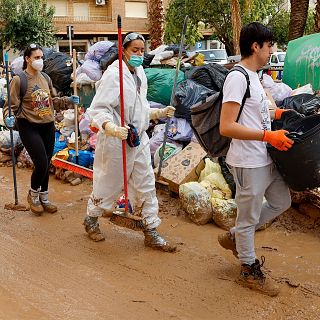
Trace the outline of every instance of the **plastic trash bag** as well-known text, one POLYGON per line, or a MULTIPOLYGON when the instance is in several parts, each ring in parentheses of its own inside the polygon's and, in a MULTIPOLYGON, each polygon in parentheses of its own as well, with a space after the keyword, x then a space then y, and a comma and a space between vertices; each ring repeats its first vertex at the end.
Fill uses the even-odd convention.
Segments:
POLYGON ((221 170, 221 172, 229 187, 232 193, 232 198, 235 198, 236 190, 236 185, 233 176, 228 167, 225 161, 225 156, 223 156, 218 158, 218 162, 220 166, 221 170))
MULTIPOLYGON (((78 164, 81 166, 86 167, 90 167, 93 163, 93 155, 91 151, 84 150, 79 150, 78 155, 78 164)), ((76 163, 76 155, 75 150, 69 150, 69 161, 76 163)))
POLYGON ((284 83, 276 83, 269 75, 265 74, 263 74, 263 81, 262 83, 264 88, 268 89, 270 92, 277 105, 281 104, 284 99, 292 95, 292 90, 289 86, 284 83))
POLYGON ((71 76, 73 70, 73 66, 66 63, 70 61, 70 56, 60 52, 53 52, 48 58, 44 60, 44 66, 43 71, 48 74, 52 81, 54 87, 65 95, 70 95, 71 91, 70 85, 72 81, 71 76))
POLYGON ((54 155, 60 151, 66 148, 67 146, 67 142, 66 137, 58 132, 55 132, 55 141, 53 153, 52 155, 54 155))
POLYGON ((168 129, 167 137, 175 141, 186 142, 190 142, 192 137, 193 133, 192 129, 189 123, 184 119, 180 119, 173 117, 170 120, 169 131, 168 129))
MULTIPOLYGON (((145 72, 148 82, 148 87, 147 98, 148 100, 160 103, 166 106, 170 105, 171 93, 174 81, 176 70, 172 69, 146 68, 145 72)), ((184 73, 181 71, 179 71, 177 82, 177 85, 184 80, 184 73)))
POLYGON ((222 90, 225 79, 228 73, 228 69, 218 64, 214 63, 210 63, 200 67, 196 67, 187 72, 186 73, 186 78, 194 81, 214 91, 214 92, 218 92, 222 90))
POLYGON ((151 64, 153 59, 155 56, 156 55, 147 54, 149 53, 144 53, 144 58, 142 67, 143 66, 145 68, 146 68, 150 67, 150 63, 151 64))
POLYGON ((118 49, 116 46, 112 46, 102 57, 100 60, 100 67, 102 71, 105 71, 108 67, 110 65, 116 60, 118 59, 118 49))
POLYGON ((93 60, 97 62, 100 62, 101 59, 110 48, 114 46, 114 43, 110 41, 99 41, 90 47, 86 55, 85 56, 85 60, 93 60))
POLYGON ((206 98, 214 93, 213 91, 200 84, 199 84, 192 80, 188 79, 189 80, 182 81, 178 86, 175 95, 175 99, 173 105, 176 109, 175 113, 175 117, 179 118, 183 118, 190 122, 191 122, 191 106, 201 101, 206 99, 206 98))
MULTIPOLYGON (((0 131, 0 148, 5 149, 10 149, 11 147, 10 131, 8 130, 4 130, 6 131, 0 131)), ((22 143, 18 131, 13 131, 13 144, 15 148, 23 146, 22 145, 22 143)))
POLYGON ((208 190, 212 197, 216 197, 222 199, 231 199, 232 197, 232 193, 221 172, 214 172, 205 177, 200 183, 208 190))
POLYGON ((78 74, 85 73, 91 80, 96 81, 100 80, 102 76, 102 72, 100 68, 100 64, 96 61, 92 60, 86 60, 83 64, 78 70, 78 74))
POLYGON ((213 219, 216 224, 221 228, 228 231, 233 227, 234 227, 237 214, 237 207, 234 199, 230 199, 226 200, 216 198, 212 198, 211 200, 213 215, 213 219))
POLYGON ((317 112, 320 108, 320 97, 310 94, 308 94, 304 93, 306 94, 301 94, 293 96, 287 98, 283 100, 282 107, 285 109, 291 109, 295 110, 300 113, 306 115, 310 115, 317 112))
POLYGON ((189 182, 179 186, 179 195, 181 202, 182 207, 187 213, 190 219, 195 223, 201 225, 208 223, 212 220, 212 215, 211 198, 209 192, 202 186, 197 182, 189 182))
POLYGON ((17 74, 22 73, 23 69, 23 64, 24 60, 23 56, 20 56, 16 58, 12 61, 11 66, 11 71, 15 74, 17 74))
POLYGON ((206 177, 210 175, 212 173, 221 173, 221 169, 218 163, 215 163, 208 158, 205 158, 205 168, 201 171, 199 179, 199 183, 200 182, 204 181, 206 177))

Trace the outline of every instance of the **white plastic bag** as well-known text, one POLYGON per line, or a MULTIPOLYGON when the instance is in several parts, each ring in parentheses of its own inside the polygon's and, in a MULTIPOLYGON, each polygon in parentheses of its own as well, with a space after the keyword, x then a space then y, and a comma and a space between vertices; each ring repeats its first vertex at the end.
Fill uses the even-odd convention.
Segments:
POLYGON ((186 211, 190 219, 195 223, 201 225, 208 223, 212 220, 212 211, 211 204, 210 195, 207 190, 203 187, 197 182, 189 182, 179 186, 179 195, 183 209, 186 211))

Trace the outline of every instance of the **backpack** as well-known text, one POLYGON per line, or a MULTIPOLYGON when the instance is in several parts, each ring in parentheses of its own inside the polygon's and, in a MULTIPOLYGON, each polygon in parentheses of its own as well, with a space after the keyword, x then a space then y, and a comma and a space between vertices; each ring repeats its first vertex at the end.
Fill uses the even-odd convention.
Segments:
MULTIPOLYGON (((210 96, 203 101, 196 104, 191 107, 191 126, 196 137, 199 143, 206 152, 212 157, 216 157, 225 156, 227 153, 232 139, 221 135, 220 132, 220 118, 223 95, 222 90, 210 96)), ((243 98, 239 113, 236 121, 238 122, 245 103, 246 99, 250 97, 250 82, 248 73, 240 66, 235 66, 228 72, 239 71, 246 77, 247 83, 247 89, 243 98)))
MULTIPOLYGON (((26 73, 23 70, 23 72, 15 74, 16 77, 17 75, 20 79, 20 103, 19 107, 13 114, 16 118, 22 111, 22 102, 25 95, 27 91, 28 85, 28 81, 26 73)), ((5 119, 8 115, 8 105, 7 105, 3 107, 3 119, 5 119)), ((42 72, 41 73, 44 77, 48 83, 50 89, 51 83, 51 81, 49 77, 46 73, 42 72)), ((15 122, 15 124, 13 128, 13 130, 18 130, 17 126, 17 122, 15 122)), ((10 84, 12 80, 11 78, 10 82, 10 84)))

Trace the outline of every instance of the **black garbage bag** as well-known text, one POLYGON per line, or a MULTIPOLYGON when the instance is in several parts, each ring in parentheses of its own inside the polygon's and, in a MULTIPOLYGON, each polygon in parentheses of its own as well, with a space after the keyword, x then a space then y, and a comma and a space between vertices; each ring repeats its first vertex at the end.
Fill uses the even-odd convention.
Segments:
POLYGON ((53 85, 57 90, 65 95, 71 95, 71 90, 70 86, 72 82, 71 76, 73 69, 72 65, 69 64, 70 60, 70 56, 60 52, 54 52, 49 55, 49 57, 44 60, 44 67, 43 71, 48 74, 52 81, 53 85))
POLYGON ((116 60, 118 59, 118 50, 117 46, 112 46, 102 57, 100 60, 100 67, 102 71, 105 71, 108 67, 110 65, 116 60))
POLYGON ((142 64, 143 68, 147 68, 151 66, 150 65, 152 61, 155 56, 156 55, 147 54, 149 53, 144 53, 144 55, 143 66, 142 64))
MULTIPOLYGON (((172 44, 174 45, 168 45, 170 46, 166 47, 165 51, 173 51, 175 55, 179 54, 179 52, 180 46, 176 44, 172 44)), ((184 47, 182 50, 182 54, 186 54, 186 51, 184 47)))
POLYGON ((228 73, 228 69, 218 64, 214 63, 211 63, 206 65, 194 68, 189 71, 185 74, 186 79, 190 79, 216 92, 218 92, 222 90, 225 79, 228 73))
POLYGON ((189 80, 182 81, 178 86, 176 90, 173 106, 176 108, 175 117, 179 118, 183 118, 190 122, 191 122, 191 106, 199 102, 205 100, 209 96, 213 94, 213 91, 207 88, 200 84, 199 84, 192 80, 188 79, 189 80))
POLYGON ((46 48, 42 48, 42 51, 44 56, 44 60, 49 58, 51 54, 55 53, 56 52, 53 48, 49 48, 45 47, 46 48))
POLYGON ((221 170, 222 174, 228 185, 232 193, 232 197, 233 199, 235 198, 236 190, 236 186, 232 173, 230 172, 225 160, 227 158, 224 156, 222 156, 218 158, 218 162, 221 168, 221 170))
POLYGON ((282 114, 281 119, 276 120, 272 121, 272 131, 284 129, 290 132, 295 132, 297 128, 301 127, 299 126, 300 122, 302 122, 305 117, 304 115, 294 110, 289 110, 283 113, 282 114))
POLYGON ((297 111, 302 114, 306 115, 310 115, 316 113, 320 108, 320 97, 310 94, 300 94, 298 95, 297 95, 285 98, 282 103, 282 107, 285 109, 292 109, 297 111))
POLYGON ((276 165, 285 182, 287 183, 289 187, 295 191, 303 191, 307 189, 312 189, 320 187, 320 113, 302 118, 297 118, 296 124, 295 126, 293 120, 287 123, 283 122, 284 124, 283 129, 291 128, 288 137, 295 141, 292 148, 287 151, 280 151, 270 145, 267 145, 268 152, 276 165))

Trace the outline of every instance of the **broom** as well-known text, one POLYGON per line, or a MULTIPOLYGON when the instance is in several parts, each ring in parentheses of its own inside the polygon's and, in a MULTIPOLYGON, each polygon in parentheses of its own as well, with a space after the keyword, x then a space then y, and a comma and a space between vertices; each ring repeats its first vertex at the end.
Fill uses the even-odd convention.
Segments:
MULTIPOLYGON (((78 136, 79 136, 78 129, 78 107, 75 103, 74 105, 75 125, 75 146, 76 162, 75 164, 55 157, 56 158, 52 159, 52 164, 56 167, 57 167, 70 171, 74 172, 90 179, 93 179, 93 170, 90 169, 79 165, 79 157, 78 136)), ((77 95, 76 71, 76 51, 77 50, 73 49, 73 55, 72 59, 73 63, 73 87, 74 95, 77 95)))
MULTIPOLYGON (((119 226, 131 229, 136 231, 140 231, 144 229, 144 225, 143 220, 141 217, 133 215, 129 213, 128 192, 127 164, 126 153, 126 140, 122 140, 122 150, 123 170, 123 174, 125 206, 124 210, 120 209, 113 211, 110 221, 115 224, 119 226)), ((121 21, 121 17, 119 14, 117 19, 118 25, 118 48, 119 70, 120 99, 120 106, 121 126, 124 127, 125 126, 124 111, 124 102, 123 81, 122 48, 122 38, 121 21)))
MULTIPOLYGON (((13 128, 9 128, 10 132, 11 149, 12 159, 13 177, 15 202, 13 203, 7 204, 6 203, 4 208, 8 210, 23 211, 28 211, 27 207, 25 205, 19 204, 18 197, 17 186, 16 167, 16 163, 14 149, 13 132, 13 128)), ((6 51, 5 56, 5 70, 6 74, 7 90, 8 114, 10 118, 12 115, 11 103, 10 86, 9 75, 8 58, 8 54, 6 51)))

